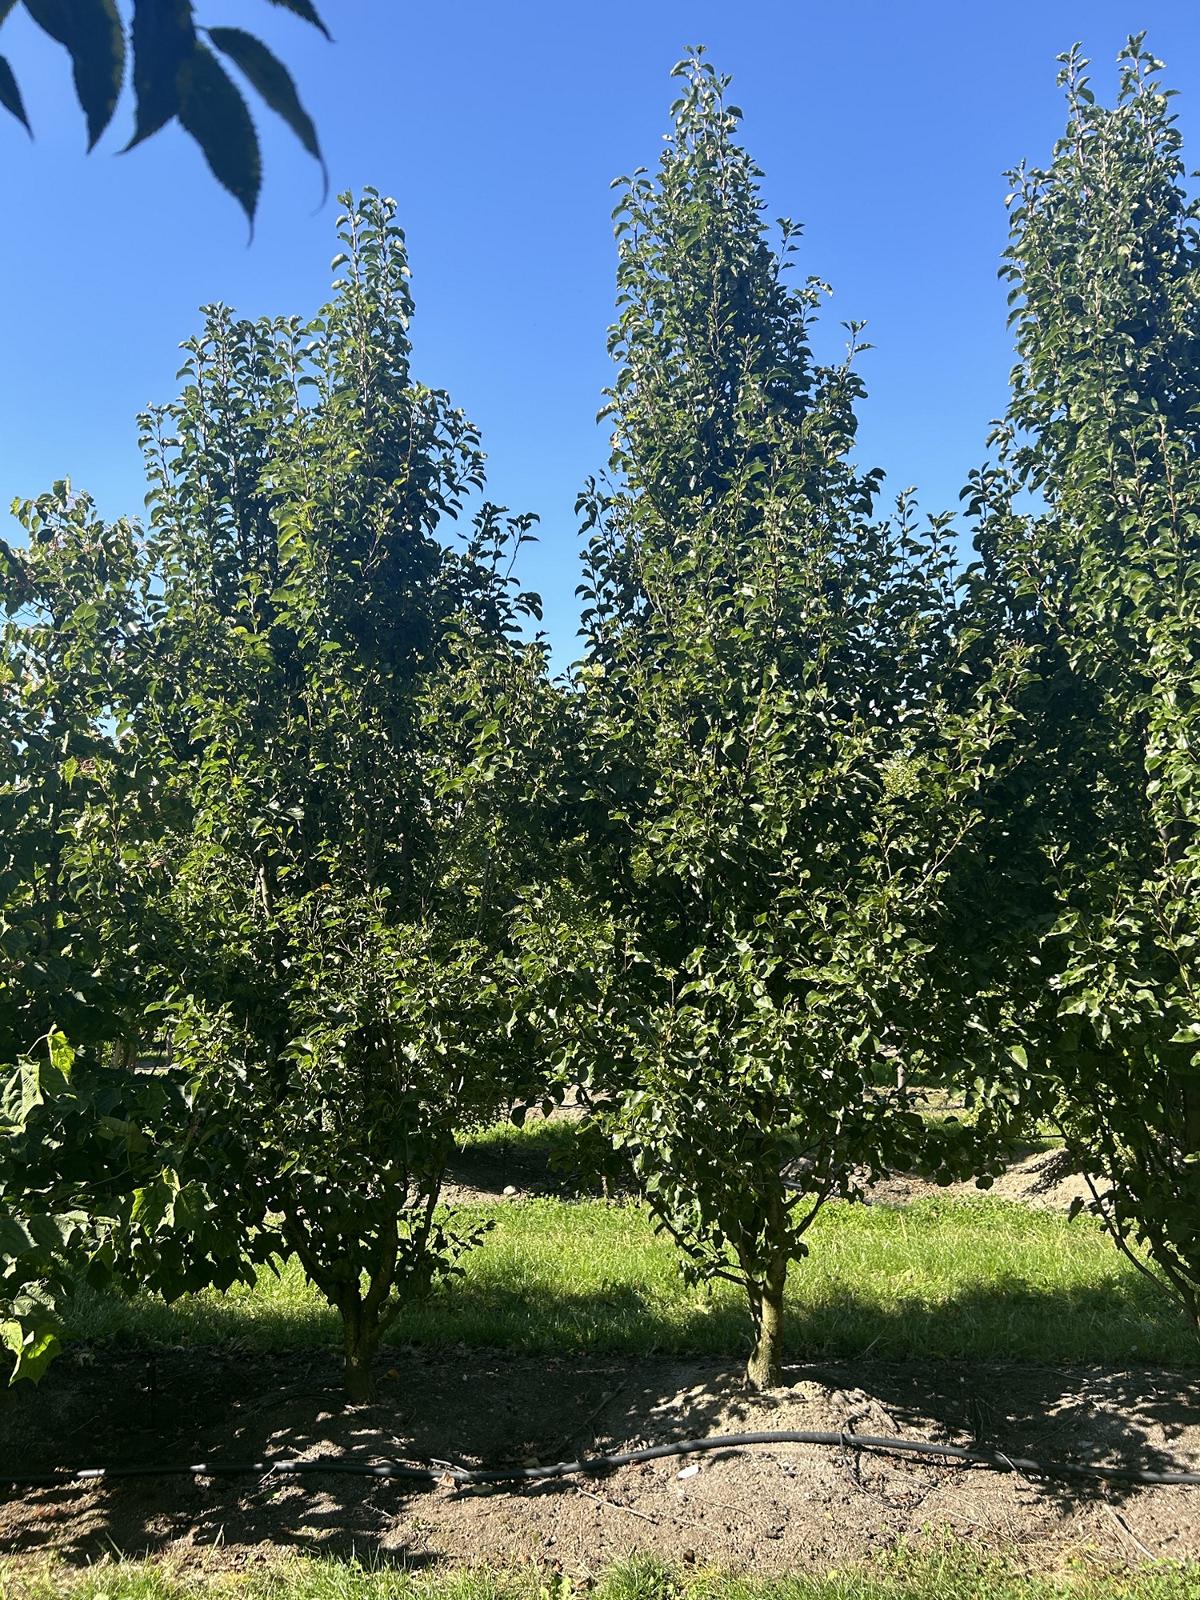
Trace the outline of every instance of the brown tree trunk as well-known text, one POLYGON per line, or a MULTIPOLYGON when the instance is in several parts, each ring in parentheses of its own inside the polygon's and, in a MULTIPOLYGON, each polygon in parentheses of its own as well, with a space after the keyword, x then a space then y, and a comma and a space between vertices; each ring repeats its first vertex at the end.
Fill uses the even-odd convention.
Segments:
MULTIPOLYGON (((1184 1129, 1187 1155, 1200 1156, 1200 1085, 1193 1076, 1187 1076, 1183 1081, 1184 1129)), ((1200 1297, 1195 1279, 1197 1263, 1194 1257, 1187 1263, 1192 1270, 1190 1275, 1193 1281, 1189 1283, 1183 1295, 1186 1311, 1194 1327, 1200 1328, 1200 1297)), ((1193 1199, 1200 1182, 1200 1163, 1192 1162, 1185 1169, 1191 1180, 1193 1199)))
POLYGON ((747 1384, 754 1391, 765 1391, 782 1385, 784 1298, 788 1264, 786 1257, 780 1257, 772 1264, 764 1280, 756 1285, 751 1297, 755 1326, 755 1344, 747 1365, 747 1384))
POLYGON ((358 1307, 343 1309, 344 1375, 344 1388, 348 1402, 355 1405, 373 1403, 378 1395, 374 1369, 379 1340, 378 1326, 370 1325, 358 1307))

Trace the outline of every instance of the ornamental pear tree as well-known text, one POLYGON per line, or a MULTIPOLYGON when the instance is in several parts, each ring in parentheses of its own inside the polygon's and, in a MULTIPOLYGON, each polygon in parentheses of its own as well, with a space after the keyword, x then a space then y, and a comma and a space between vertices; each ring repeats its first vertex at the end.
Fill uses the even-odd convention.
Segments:
POLYGON ((1118 1243, 1159 1278, 1195 1321, 1200 1313, 1200 700, 1200 209, 1188 192, 1181 138, 1158 63, 1138 35, 1121 52, 1116 105, 1099 104, 1078 47, 1060 58, 1068 122, 1048 167, 1015 172, 1007 258, 1018 358, 996 463, 971 486, 980 523, 981 564, 1011 631, 1035 663, 1024 708, 1031 743, 1026 761, 1042 798, 1038 826, 1042 868, 1029 916, 1028 1055, 1042 1109, 1056 1118, 1078 1168, 1095 1178, 1093 1205, 1118 1243))
POLYGON ((59 1344, 61 1299, 84 1278, 166 1295, 249 1280, 262 1264, 293 1253, 343 1316, 349 1393, 369 1397, 372 1354, 403 1299, 448 1272, 466 1242, 439 1209, 441 1167, 463 1128, 540 1094, 537 1047, 519 999, 529 975, 517 948, 523 892, 554 829, 561 701, 546 682, 542 647, 517 637, 537 599, 516 592, 507 575, 531 524, 484 503, 457 547, 438 528, 482 482, 478 437, 458 411, 408 377, 408 269, 389 203, 371 195, 348 215, 337 299, 316 322, 239 323, 219 307, 189 351, 184 396, 146 420, 152 528, 103 524, 66 483, 20 509, 30 543, 3 556, 0 990, 0 1321, 19 1376, 38 1377, 59 1344))
POLYGON ((613 422, 612 482, 586 492, 585 654, 578 672, 599 828, 592 933, 604 953, 581 1027, 614 1138, 630 1154, 656 1222, 678 1242, 696 1279, 728 1278, 746 1290, 755 1328, 747 1379, 758 1388, 780 1381, 785 1283, 813 1221, 830 1197, 857 1197, 869 1177, 912 1152, 923 1126, 901 1067, 936 1076, 969 1045, 984 1057, 993 1046, 974 1022, 978 983, 961 953, 961 900, 982 782, 1012 714, 1002 662, 978 682, 959 625, 951 529, 941 516, 922 525, 905 495, 892 519, 875 515, 881 474, 854 467, 857 324, 844 362, 818 362, 810 338, 823 283, 789 277, 799 229, 765 222, 759 171, 736 139, 741 112, 727 101, 727 83, 698 52, 674 68, 682 87, 659 168, 618 181, 619 315, 609 343, 618 368, 607 408, 613 422))
POLYGON ((111 1265, 110 1234, 122 1203, 152 1171, 141 1123, 164 1100, 165 1087, 133 1077, 125 1044, 143 1000, 144 953, 138 940, 139 864, 158 827, 154 786, 142 783, 130 737, 144 627, 145 596, 135 531, 130 523, 103 524, 89 500, 63 482, 38 499, 15 506, 29 542, 18 548, 0 542, 0 1069, 0 1321, 17 1377, 38 1377, 59 1346, 61 1300, 83 1273, 102 1281, 111 1265))
POLYGON ((451 1272, 478 1230, 459 1228, 440 1206, 442 1174, 459 1132, 538 1089, 538 1043, 525 1025, 518 934, 523 885, 534 877, 546 823, 558 702, 545 680, 543 647, 519 636, 538 606, 508 575, 532 522, 481 502, 464 536, 452 543, 445 529, 484 484, 479 435, 446 395, 411 377, 409 265, 392 203, 369 190, 357 204, 345 195, 334 297, 315 320, 240 321, 224 307, 210 307, 203 333, 188 344, 181 398, 144 419, 149 474, 152 660, 138 728, 143 760, 170 789, 154 913, 158 1025, 188 1113, 158 1146, 163 1168, 139 1193, 125 1238, 127 1271, 171 1297, 206 1282, 227 1283, 286 1253, 341 1314, 349 1398, 369 1400, 378 1343, 405 1303, 451 1272))

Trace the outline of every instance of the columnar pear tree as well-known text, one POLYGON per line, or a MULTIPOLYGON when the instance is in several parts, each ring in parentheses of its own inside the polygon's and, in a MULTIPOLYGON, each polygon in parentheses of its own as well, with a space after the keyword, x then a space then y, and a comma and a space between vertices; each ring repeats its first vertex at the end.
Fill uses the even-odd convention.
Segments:
POLYGON ((445 530, 484 481, 478 434, 446 396, 411 377, 409 266, 392 204, 371 191, 343 215, 334 298, 316 320, 241 321, 217 306, 188 350, 181 400, 147 418, 156 666, 141 726, 149 762, 171 774, 176 816, 162 847, 161 1017, 172 1074, 186 1083, 190 1114, 133 1216, 132 1266, 168 1293, 246 1273, 257 1262, 290 1252, 343 1319, 348 1394, 369 1399, 377 1343, 408 1297, 426 1292, 471 1241, 440 1209, 441 1178, 457 1133, 522 1093, 537 1072, 537 1042, 526 1036, 514 931, 523 885, 533 874, 554 718, 540 645, 521 643, 519 627, 538 607, 507 576, 531 523, 483 502, 457 545, 445 530))
POLYGON ((410 374, 408 260, 393 204, 371 191, 343 215, 334 297, 316 319, 240 320, 218 305, 187 349, 181 398, 144 418, 150 528, 102 524, 65 485, 24 509, 30 548, 0 551, 7 624, 1 639, 0 807, 6 819, 0 862, 0 1059, 11 1065, 0 1117, 2 1320, 23 1372, 35 1375, 55 1347, 54 1301, 86 1271, 166 1295, 248 1279, 264 1264, 291 1254, 342 1317, 349 1396, 369 1399, 377 1344, 405 1302, 450 1273, 478 1231, 457 1227, 440 1204, 444 1165, 463 1129, 542 1093, 541 1057, 525 992, 537 982, 526 887, 540 880, 562 827, 558 750, 566 706, 546 678, 543 646, 522 636, 539 603, 509 576, 533 523, 484 501, 481 441, 462 412, 410 374), (471 497, 476 507, 462 536, 449 531, 471 497))
POLYGON ((729 1278, 746 1289, 756 1330, 747 1376, 758 1387, 780 1380, 785 1278, 828 1198, 852 1195, 920 1138, 920 1121, 898 1066, 942 1072, 950 1045, 969 1042, 976 984, 949 937, 961 908, 953 885, 978 819, 977 790, 1011 714, 1000 678, 973 696, 965 691, 968 648, 958 637, 951 533, 944 518, 921 525, 905 497, 890 521, 875 516, 880 475, 854 467, 857 326, 845 361, 818 362, 809 335, 825 285, 788 276, 799 230, 765 223, 758 171, 736 138, 740 112, 726 101, 727 81, 697 54, 674 69, 682 88, 659 169, 623 179, 617 212, 619 319, 612 332, 613 485, 587 492, 586 654, 578 670, 595 787, 609 829, 597 885, 604 993, 588 1011, 615 1136, 631 1155, 655 1218, 681 1245, 696 1278, 729 1278))
POLYGON ((1200 233, 1197 202, 1188 195, 1181 140, 1160 66, 1136 36, 1120 56, 1117 104, 1099 105, 1078 48, 1061 58, 1068 123, 1048 168, 1015 173, 1008 263, 1019 359, 997 464, 975 482, 984 573, 1003 599, 1009 627, 1033 654, 1027 765, 1038 773, 1042 875, 1028 934, 1039 964, 1029 987, 1030 1067, 1080 1169, 1096 1176, 1096 1207, 1121 1245, 1147 1244, 1155 1272, 1195 1319, 1200 1309, 1200 705, 1200 233), (1041 508, 1029 514, 1015 495, 1032 490, 1041 508))
POLYGON ((145 953, 139 941, 140 866, 159 829, 156 785, 139 768, 131 728, 139 692, 139 663, 145 636, 145 578, 133 525, 102 523, 88 500, 65 484, 16 508, 28 541, 19 548, 0 543, 0 977, 0 1320, 17 1376, 37 1376, 56 1350, 59 1338, 58 1304, 82 1272, 103 1280, 112 1264, 112 1234, 122 1206, 153 1168, 142 1124, 165 1107, 169 1088, 132 1074, 128 1044, 144 999, 145 953))

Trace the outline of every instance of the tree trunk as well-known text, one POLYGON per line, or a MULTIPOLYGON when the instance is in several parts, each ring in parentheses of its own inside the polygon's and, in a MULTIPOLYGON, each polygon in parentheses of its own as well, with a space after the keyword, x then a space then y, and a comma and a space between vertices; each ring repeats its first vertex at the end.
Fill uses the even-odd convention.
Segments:
MULTIPOLYGON (((1190 1075, 1183 1081, 1184 1127, 1186 1153, 1194 1157, 1200 1155, 1200 1084, 1190 1075)), ((1194 1253, 1188 1261, 1190 1281, 1183 1293, 1185 1309, 1194 1327, 1200 1328, 1200 1298, 1196 1281, 1197 1263, 1194 1253)), ((1194 1161, 1184 1168, 1193 1191, 1189 1197, 1195 1201, 1197 1189, 1200 1185, 1200 1163, 1194 1161)))
POLYGON ((751 1301, 755 1322, 755 1344, 747 1366, 747 1383, 752 1390, 761 1391, 781 1386, 783 1379, 782 1370, 783 1348, 784 1300, 788 1262, 785 1256, 771 1265, 765 1279, 752 1291, 751 1301))
POLYGON ((368 1326, 360 1310, 349 1312, 343 1311, 344 1366, 344 1387, 347 1400, 350 1404, 370 1404, 376 1400, 378 1394, 374 1372, 375 1358, 379 1341, 379 1330, 368 1326))

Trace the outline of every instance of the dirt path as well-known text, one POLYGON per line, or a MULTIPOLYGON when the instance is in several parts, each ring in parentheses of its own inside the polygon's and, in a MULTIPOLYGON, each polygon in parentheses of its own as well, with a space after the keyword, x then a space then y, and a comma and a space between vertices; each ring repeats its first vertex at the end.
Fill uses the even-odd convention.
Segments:
MULTIPOLYGON (((556 1166, 542 1149, 514 1142, 507 1146, 462 1150, 452 1164, 444 1195, 453 1204, 490 1204, 518 1195, 542 1195, 569 1198, 604 1194, 602 1181, 588 1173, 574 1170, 568 1162, 556 1166)), ((1012 1162, 986 1193, 1050 1210, 1066 1212, 1077 1197, 1086 1203, 1092 1196, 1086 1179, 1066 1166, 1063 1151, 1058 1147, 1034 1152, 1012 1162)), ((876 1181, 866 1190, 869 1204, 905 1206, 916 1200, 934 1196, 965 1197, 984 1193, 970 1180, 944 1186, 916 1173, 898 1173, 876 1181)), ((613 1193, 622 1187, 615 1178, 613 1193)))
MULTIPOLYGON (((851 1362, 791 1368, 789 1387, 768 1398, 748 1397, 729 1367, 703 1362, 529 1359, 483 1353, 390 1353, 377 1407, 342 1410, 333 1362, 325 1356, 259 1361, 180 1350, 157 1357, 74 1352, 41 1392, 20 1385, 0 1403, 0 1470, 36 1471, 69 1465, 163 1463, 292 1455, 511 1463, 750 1428, 801 1428, 895 1434, 1078 1459, 1200 1462, 1200 1400, 1195 1377, 1156 1369, 1057 1369, 1005 1364, 851 1362)), ((387 1562, 550 1561, 576 1572, 645 1549, 685 1562, 764 1571, 829 1566, 934 1530, 1021 1554, 1043 1571, 1084 1551, 1103 1559, 1200 1558, 1200 1489, 1077 1490, 933 1462, 863 1456, 847 1449, 772 1447, 626 1468, 607 1477, 516 1491, 462 1493, 331 1475, 265 1483, 247 1477, 155 1478, 94 1487, 44 1489, 0 1501, 0 1552, 85 1562, 118 1551, 235 1567, 300 1548, 387 1562)))

